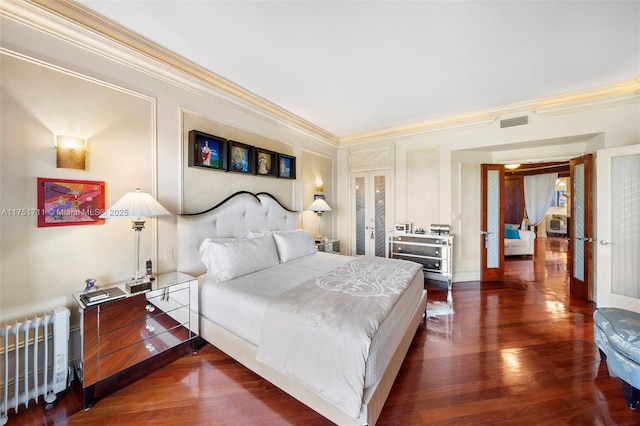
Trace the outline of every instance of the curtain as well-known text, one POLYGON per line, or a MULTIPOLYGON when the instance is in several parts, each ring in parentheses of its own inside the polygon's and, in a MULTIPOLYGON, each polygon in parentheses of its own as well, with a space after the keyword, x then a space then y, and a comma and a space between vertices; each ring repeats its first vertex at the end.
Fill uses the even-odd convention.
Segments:
POLYGON ((551 174, 524 176, 524 187, 525 209, 528 220, 532 225, 537 225, 543 220, 550 205, 554 193, 556 180, 559 176, 556 172, 551 174))

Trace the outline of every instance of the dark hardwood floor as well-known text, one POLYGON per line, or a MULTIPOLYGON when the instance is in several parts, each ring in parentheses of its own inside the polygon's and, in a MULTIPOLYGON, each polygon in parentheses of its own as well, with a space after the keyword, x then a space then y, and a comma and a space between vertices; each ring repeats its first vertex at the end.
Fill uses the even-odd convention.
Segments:
MULTIPOLYGON (((560 238, 537 238, 535 258, 514 258, 506 261, 506 280, 503 284, 455 283, 453 294, 455 314, 422 320, 378 423, 382 425, 454 424, 459 425, 497 424, 502 425, 640 425, 640 413, 625 408, 621 380, 610 376, 593 342, 592 305, 569 295, 566 242, 560 238)), ((161 425, 303 425, 326 425, 330 422, 238 364, 208 343, 194 355, 189 354, 99 401, 88 411, 80 410, 80 395, 77 385, 66 391, 55 408, 45 414, 41 403, 10 417, 9 424, 106 425, 148 424, 161 425)), ((430 300, 445 300, 446 292, 438 286, 428 286, 430 300)))

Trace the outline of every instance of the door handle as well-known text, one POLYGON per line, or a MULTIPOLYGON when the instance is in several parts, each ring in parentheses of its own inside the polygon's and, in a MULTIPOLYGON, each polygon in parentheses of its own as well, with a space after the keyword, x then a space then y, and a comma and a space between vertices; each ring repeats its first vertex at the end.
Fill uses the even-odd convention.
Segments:
POLYGON ((493 233, 494 232, 484 231, 480 231, 480 234, 485 236, 485 248, 488 248, 489 240, 488 242, 489 236, 489 235, 493 233))
POLYGON ((601 241, 599 243, 604 246, 609 245, 617 245, 614 243, 603 240, 599 240, 601 241))
POLYGON ((577 237, 574 239, 587 242, 593 242, 593 239, 590 237, 577 237))

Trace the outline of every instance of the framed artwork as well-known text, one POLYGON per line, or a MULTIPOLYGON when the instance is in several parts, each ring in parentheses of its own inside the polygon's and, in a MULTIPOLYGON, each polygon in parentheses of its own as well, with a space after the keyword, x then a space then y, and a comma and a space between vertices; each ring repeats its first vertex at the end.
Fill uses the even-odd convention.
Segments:
POLYGON ((283 178, 296 179, 296 157, 283 154, 278 154, 278 160, 279 164, 278 169, 278 177, 283 178))
POLYGON ((255 174, 255 147, 235 141, 228 140, 228 155, 227 170, 231 172, 235 172, 249 174, 255 174))
POLYGON ((188 159, 190 167, 200 167, 218 170, 226 170, 226 139, 195 130, 189 131, 189 150, 188 159))
POLYGON ((71 180, 59 179, 37 178, 38 227, 104 224, 105 220, 98 217, 105 211, 105 183, 101 181, 71 180))
POLYGON ((256 148, 256 175, 266 176, 277 177, 278 173, 277 169, 278 167, 278 155, 276 152, 265 150, 261 148, 256 148))

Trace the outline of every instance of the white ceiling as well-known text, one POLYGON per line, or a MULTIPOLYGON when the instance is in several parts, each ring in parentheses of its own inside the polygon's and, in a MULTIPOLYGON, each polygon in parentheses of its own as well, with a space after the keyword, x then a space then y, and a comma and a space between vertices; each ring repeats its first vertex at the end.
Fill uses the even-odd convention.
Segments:
POLYGON ((640 1, 287 1, 186 1, 78 0, 81 4, 316 125, 340 137, 454 115, 631 80, 640 76, 640 1))

